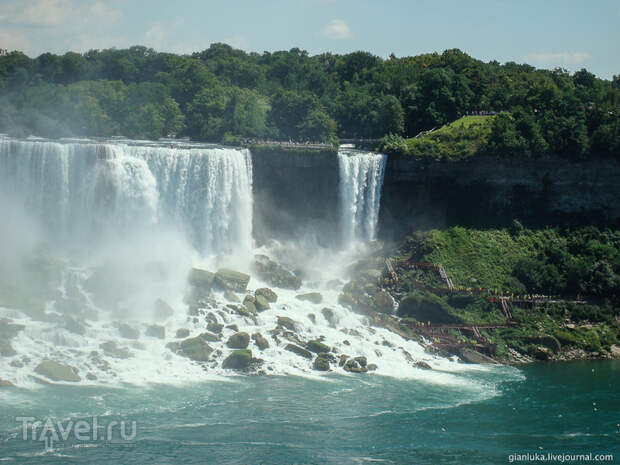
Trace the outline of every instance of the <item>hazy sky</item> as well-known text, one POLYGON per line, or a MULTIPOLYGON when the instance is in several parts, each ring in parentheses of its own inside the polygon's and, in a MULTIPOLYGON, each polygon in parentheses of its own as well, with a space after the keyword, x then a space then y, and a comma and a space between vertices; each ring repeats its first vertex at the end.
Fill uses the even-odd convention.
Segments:
POLYGON ((479 59, 524 62, 543 68, 561 67, 572 71, 585 67, 599 76, 607 78, 620 73, 620 0, 332 0, 108 0, 0 0, 0 48, 22 50, 32 57, 46 51, 58 53, 145 44, 158 50, 186 53, 203 50, 214 42, 225 42, 248 51, 272 51, 299 47, 313 54, 328 51, 339 53, 365 49, 385 58, 391 53, 401 56, 458 48, 479 59))

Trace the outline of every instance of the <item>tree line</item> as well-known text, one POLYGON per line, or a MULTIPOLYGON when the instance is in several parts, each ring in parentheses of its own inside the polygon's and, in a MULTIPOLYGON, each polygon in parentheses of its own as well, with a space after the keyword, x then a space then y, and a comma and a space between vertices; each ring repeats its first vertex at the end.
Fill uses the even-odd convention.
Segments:
POLYGON ((413 137, 423 131, 449 123, 466 114, 479 111, 502 111, 503 116, 495 121, 487 145, 494 150, 507 154, 536 156, 545 153, 556 153, 578 159, 593 156, 620 156, 620 75, 606 81, 583 69, 572 74, 562 69, 540 70, 526 64, 481 62, 456 49, 410 57, 384 59, 363 51, 342 55, 327 53, 312 56, 296 47, 288 51, 249 53, 219 43, 193 55, 163 53, 141 46, 56 55, 47 52, 33 59, 18 51, 0 53, 0 131, 16 135, 33 134, 46 137, 123 135, 131 138, 188 137, 196 140, 225 141, 241 137, 302 141, 307 140, 329 142, 341 138, 413 137))

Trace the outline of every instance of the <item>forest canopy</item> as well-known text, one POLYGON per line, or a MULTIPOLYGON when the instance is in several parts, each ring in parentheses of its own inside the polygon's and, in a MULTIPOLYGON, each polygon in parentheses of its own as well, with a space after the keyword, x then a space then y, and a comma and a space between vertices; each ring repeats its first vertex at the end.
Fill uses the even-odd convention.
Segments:
POLYGON ((164 53, 140 46, 55 55, 47 52, 33 59, 20 52, 0 51, 0 132, 21 136, 32 134, 45 137, 121 135, 132 138, 186 137, 215 142, 241 138, 331 142, 339 138, 387 139, 386 150, 400 151, 405 140, 428 130, 446 125, 465 115, 486 112, 502 113, 485 133, 485 150, 532 157, 551 152, 579 160, 598 155, 620 157, 620 75, 606 81, 583 69, 572 74, 562 69, 540 70, 526 64, 481 62, 456 49, 410 57, 383 59, 363 51, 342 55, 328 53, 312 56, 300 49, 259 54, 245 52, 220 43, 190 56, 164 53))

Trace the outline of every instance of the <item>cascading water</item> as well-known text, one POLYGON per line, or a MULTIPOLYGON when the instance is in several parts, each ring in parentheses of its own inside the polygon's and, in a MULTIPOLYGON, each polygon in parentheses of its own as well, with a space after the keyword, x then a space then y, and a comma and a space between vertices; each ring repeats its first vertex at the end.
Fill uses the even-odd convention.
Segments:
POLYGON ((349 244, 359 241, 375 240, 379 214, 380 202, 386 159, 385 155, 368 152, 363 152, 347 149, 339 151, 338 155, 340 182, 341 223, 342 239, 343 244, 349 244))
MULTIPOLYGON (((17 385, 30 385, 45 359, 67 364, 79 374, 81 383, 172 383, 205 379, 205 371, 216 376, 235 374, 222 365, 232 350, 227 340, 238 332, 245 333, 253 356, 261 359, 263 373, 309 375, 313 372, 313 355, 301 347, 312 341, 319 347, 324 344, 341 357, 364 357, 377 374, 416 378, 444 384, 472 384, 457 375, 462 368, 450 360, 425 353, 423 346, 381 327, 370 327, 366 316, 352 312, 338 302, 344 283, 337 280, 343 256, 352 261, 352 252, 306 250, 302 253, 276 253, 275 245, 257 252, 289 258, 290 269, 303 269, 305 256, 315 259, 298 290, 275 288, 277 301, 261 305, 259 314, 246 302, 256 289, 271 286, 251 271, 249 263, 252 256, 252 165, 249 151, 196 144, 72 141, 60 142, 0 139, 0 207, 20 205, 20 215, 7 208, 4 217, 10 219, 0 231, 0 257, 14 255, 26 262, 19 274, 12 271, 20 267, 0 263, 0 271, 12 280, 0 282, 0 329, 8 331, 19 326, 9 346, 0 346, 10 356, 0 357, 0 372, 17 385), (236 293, 215 288, 194 299, 186 277, 191 267, 214 270, 225 265, 252 273, 247 289, 236 293), (178 353, 180 342, 208 340, 210 355, 198 361, 178 353), (25 245, 24 233, 34 231, 34 222, 40 229, 38 238, 49 244, 42 251, 25 245), (442 371, 424 372, 412 364, 422 359, 442 371), (308 300, 297 298, 312 291, 308 300)), ((385 156, 345 150, 339 154, 343 227, 343 241, 362 242, 375 238, 385 156)), ((331 370, 345 372, 333 356, 331 370)))
POLYGON ((4 139, 0 141, 0 181, 6 190, 23 200, 28 210, 42 222, 47 233, 64 240, 91 239, 103 230, 115 230, 123 234, 132 228, 156 226, 159 222, 180 225, 194 247, 202 254, 225 252, 236 249, 251 250, 252 200, 252 171, 249 151, 226 148, 187 148, 156 146, 138 146, 108 143, 64 143, 40 141, 19 141, 4 139))

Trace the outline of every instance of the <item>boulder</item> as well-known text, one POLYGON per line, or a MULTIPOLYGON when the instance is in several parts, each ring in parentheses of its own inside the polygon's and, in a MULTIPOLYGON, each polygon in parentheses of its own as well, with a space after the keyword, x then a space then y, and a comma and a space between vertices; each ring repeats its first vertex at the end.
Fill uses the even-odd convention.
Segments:
POLYGON ((250 279, 250 276, 244 273, 225 268, 223 268, 216 271, 214 279, 216 284, 223 289, 238 292, 245 292, 250 279))
POLYGON ((215 334, 208 332, 204 332, 199 335, 200 338, 207 342, 216 342, 220 341, 221 337, 215 334))
POLYGON ((232 335, 225 344, 230 348, 237 349, 245 349, 249 346, 250 337, 248 333, 244 332, 239 332, 232 335))
POLYGON ((162 299, 157 299, 154 303, 154 318, 158 321, 164 321, 170 317, 174 314, 174 310, 167 302, 162 299))
POLYGON ((320 304, 322 301, 322 295, 318 292, 309 292, 311 293, 300 294, 295 297, 296 299, 304 301, 308 301, 315 304, 320 304))
POLYGON ((164 339, 165 337, 165 329, 163 326, 157 325, 151 325, 149 326, 148 326, 145 332, 146 337, 147 336, 152 337, 160 339, 164 339))
POLYGON ((265 255, 256 255, 254 262, 252 265, 252 270, 257 274, 259 278, 273 286, 285 289, 298 290, 301 286, 301 279, 265 255))
POLYGON ((277 325, 285 328, 291 331, 297 331, 297 325, 294 320, 290 319, 292 318, 279 316, 277 318, 277 325))
POLYGON ((269 348, 269 343, 267 339, 259 333, 255 333, 252 335, 252 339, 261 351, 266 349, 269 348))
POLYGON ((249 368, 252 361, 252 354, 251 350, 242 349, 233 351, 223 362, 222 367, 226 369, 244 370, 249 368))
POLYGON ((258 294, 257 296, 256 294, 255 304, 254 304, 257 311, 260 312, 264 311, 269 309, 270 307, 268 300, 262 295, 258 294))
POLYGON ((25 366, 23 362, 19 360, 14 360, 10 362, 10 366, 16 368, 22 368, 25 366))
POLYGON ((188 337, 190 333, 189 329, 183 328, 177 329, 175 336, 176 338, 183 339, 188 337))
POLYGON ((335 325, 337 321, 336 315, 335 315, 333 310, 329 308, 325 307, 324 308, 320 310, 322 314, 331 327, 335 327, 335 325))
POLYGON ((90 372, 89 371, 86 375, 86 379, 90 380, 91 381, 96 381, 98 378, 94 373, 90 372))
POLYGON ((134 339, 132 340, 138 339, 140 335, 140 331, 138 329, 134 328, 127 324, 119 323, 117 327, 120 337, 127 339, 134 339))
POLYGON ((237 325, 235 324, 231 324, 224 327, 227 329, 230 329, 234 331, 234 332, 238 332, 239 330, 237 325))
POLYGON ((361 367, 366 367, 367 365, 367 361, 366 357, 362 356, 358 356, 360 357, 355 357, 354 359, 360 366, 361 367))
POLYGON ((224 327, 224 325, 216 322, 210 321, 207 325, 207 330, 211 332, 216 334, 220 334, 222 331, 224 327))
POLYGON ((347 360, 343 367, 344 370, 348 372, 357 373, 363 373, 368 371, 368 369, 364 366, 360 366, 360 365, 356 359, 350 359, 348 360, 347 360))
POLYGON ((74 368, 70 366, 62 364, 55 361, 47 360, 42 362, 36 367, 34 371, 39 374, 53 381, 77 382, 81 381, 81 377, 78 375, 78 371, 74 368))
POLYGON ((310 321, 314 324, 316 324, 316 315, 313 313, 309 313, 307 316, 310 321))
POLYGON ((318 340, 310 340, 306 345, 306 349, 310 351, 318 354, 324 352, 322 353, 327 353, 330 351, 330 347, 323 343, 318 340))
POLYGON ((348 360, 349 356, 344 354, 342 354, 339 359, 338 364, 341 367, 343 367, 346 361, 348 360))
POLYGON ((277 302, 277 298, 278 298, 277 294, 272 290, 268 288, 260 288, 255 291, 255 297, 262 296, 270 303, 274 303, 277 302))
POLYGON ((232 291, 227 289, 224 292, 224 298, 230 302, 237 303, 241 302, 240 301, 239 297, 232 291))
POLYGON ((285 346, 285 350, 292 352, 300 356, 308 359, 312 359, 313 357, 312 353, 305 349, 301 347, 291 343, 290 343, 285 346))
POLYGON ((432 368, 427 362, 423 361, 418 361, 414 363, 414 366, 418 368, 427 370, 431 370, 432 368))
POLYGON ((208 360, 210 355, 214 351, 200 335, 195 337, 186 339, 180 342, 174 342, 167 345, 170 349, 180 355, 195 361, 203 362, 208 360))
POLYGON ((215 274, 206 270, 196 268, 192 268, 189 274, 188 279, 189 283, 193 286, 203 291, 204 293, 209 294, 212 288, 215 278, 215 274))
POLYGON ((367 367, 368 371, 376 371, 378 367, 376 364, 372 363, 370 365, 369 363, 367 367))
POLYGON ((463 361, 467 363, 478 364, 498 364, 494 359, 472 349, 467 348, 463 348, 460 352, 460 357, 463 361))
POLYGON ((0 388, 13 387, 15 387, 15 385, 11 382, 7 380, 1 379, 0 380, 0 388))
POLYGON ((330 363, 328 359, 320 356, 317 356, 313 363, 313 369, 319 371, 329 371, 330 369, 330 363))
POLYGON ((115 358, 124 359, 130 358, 132 355, 130 351, 127 348, 119 347, 115 341, 108 341, 99 345, 99 347, 104 351, 105 355, 115 358))
POLYGON ((244 304, 244 308, 248 314, 253 315, 257 314, 258 312, 255 302, 252 302, 248 301, 248 302, 244 304))

